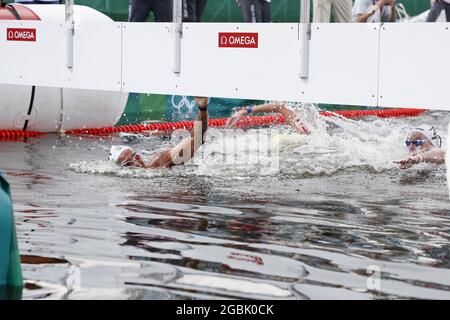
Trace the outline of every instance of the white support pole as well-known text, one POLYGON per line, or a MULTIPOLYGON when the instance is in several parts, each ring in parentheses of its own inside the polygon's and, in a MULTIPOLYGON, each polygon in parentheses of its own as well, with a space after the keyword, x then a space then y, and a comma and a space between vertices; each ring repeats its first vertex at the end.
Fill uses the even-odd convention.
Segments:
POLYGON ((301 57, 300 74, 300 78, 308 78, 309 74, 309 44, 311 37, 310 9, 310 0, 300 0, 300 24, 299 24, 301 44, 301 57))
POLYGON ((181 42, 183 25, 182 24, 182 0, 173 0, 173 28, 172 28, 174 36, 174 59, 173 72, 179 75, 181 68, 180 69, 181 60, 181 42))
POLYGON ((73 12, 74 0, 66 0, 65 3, 65 17, 67 33, 67 68, 71 69, 73 68, 74 52, 74 33, 75 29, 74 24, 74 17, 73 12))

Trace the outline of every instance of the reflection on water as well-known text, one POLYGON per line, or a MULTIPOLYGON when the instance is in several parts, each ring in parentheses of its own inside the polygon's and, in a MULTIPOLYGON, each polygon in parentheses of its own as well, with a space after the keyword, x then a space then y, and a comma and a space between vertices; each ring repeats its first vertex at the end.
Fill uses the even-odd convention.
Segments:
MULTIPOLYGON (((450 206, 443 167, 421 166, 404 171, 397 170, 391 161, 403 155, 402 136, 406 128, 422 121, 432 121, 444 128, 447 117, 433 113, 421 119, 388 120, 372 137, 368 132, 377 120, 361 123, 361 132, 355 139, 356 123, 338 124, 352 132, 350 142, 339 130, 322 139, 322 151, 317 140, 297 145, 290 139, 282 149, 281 170, 277 175, 258 176, 241 169, 231 173, 213 165, 215 158, 207 157, 195 167, 165 171, 149 172, 139 169, 118 169, 105 161, 111 141, 109 137, 101 140, 48 136, 25 143, 0 143, 0 165, 12 186, 18 234, 26 283, 24 294, 25 299, 202 299, 241 298, 264 299, 358 299, 405 298, 450 299, 450 206), (367 144, 367 154, 363 153, 364 140, 367 144), (386 130, 394 130, 392 135, 386 134, 386 130)), ((136 142, 136 147, 151 150, 167 142, 155 137, 136 142)), ((214 148, 215 141, 208 148, 214 148)))

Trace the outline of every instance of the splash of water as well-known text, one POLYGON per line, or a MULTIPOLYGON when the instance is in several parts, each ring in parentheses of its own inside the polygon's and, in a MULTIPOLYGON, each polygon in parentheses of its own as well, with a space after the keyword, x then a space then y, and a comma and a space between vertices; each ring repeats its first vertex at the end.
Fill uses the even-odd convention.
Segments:
MULTIPOLYGON (((403 141, 414 125, 409 118, 392 119, 370 118, 353 120, 339 116, 331 117, 321 116, 317 107, 312 104, 293 104, 291 106, 312 132, 309 136, 294 133, 288 126, 252 129, 246 131, 238 130, 210 128, 206 144, 198 150, 193 160, 189 164, 174 170, 153 170, 121 168, 104 161, 75 163, 70 166, 73 171, 78 172, 142 178, 174 174, 195 175, 241 179, 262 175, 306 176, 317 175, 329 175, 341 171, 351 169, 380 172, 399 168, 393 161, 407 157, 408 153, 403 141)), ((150 151, 143 154, 150 158, 150 151)))

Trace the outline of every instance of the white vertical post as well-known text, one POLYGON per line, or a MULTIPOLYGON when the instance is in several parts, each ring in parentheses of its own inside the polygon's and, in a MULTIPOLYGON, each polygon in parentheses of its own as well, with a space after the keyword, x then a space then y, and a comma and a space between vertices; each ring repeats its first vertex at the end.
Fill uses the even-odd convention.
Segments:
POLYGON ((311 36, 310 10, 310 0, 300 0, 300 22, 299 26, 300 30, 301 50, 301 54, 300 77, 302 78, 308 78, 309 74, 309 44, 311 36))
POLYGON ((74 17, 73 12, 74 0, 66 0, 65 3, 65 17, 67 33, 67 68, 71 69, 73 68, 74 52, 74 29, 75 31, 74 22, 74 17))
MULTIPOLYGON (((182 0, 173 0, 173 28, 172 28, 174 36, 174 60, 173 73, 180 73, 181 55, 181 49, 182 27, 183 29, 182 20, 182 0)), ((169 1, 171 0, 166 0, 169 1)))

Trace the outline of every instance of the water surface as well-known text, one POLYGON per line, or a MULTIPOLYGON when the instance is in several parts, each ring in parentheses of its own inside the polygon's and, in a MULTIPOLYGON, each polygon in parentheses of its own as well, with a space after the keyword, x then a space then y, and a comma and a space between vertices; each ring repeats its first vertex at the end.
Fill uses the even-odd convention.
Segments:
POLYGON ((20 143, 0 142, 0 167, 11 184, 20 249, 24 260, 23 271, 26 283, 24 299, 221 299, 225 298, 278 299, 360 299, 403 298, 450 299, 450 208, 444 166, 424 165, 401 171, 392 161, 405 156, 404 138, 410 128, 422 123, 436 125, 445 139, 449 113, 435 112, 417 118, 318 121, 315 135, 304 137, 285 133, 267 138, 260 133, 271 129, 252 129, 236 138, 231 131, 217 130, 215 136, 201 150, 202 156, 188 166, 168 171, 119 168, 106 161, 111 144, 128 144, 139 150, 144 149, 151 153, 172 143, 168 139, 157 136, 143 138, 117 137, 94 138, 50 135, 20 143), (275 170, 266 164, 271 157, 258 157, 259 168, 254 162, 257 148, 270 146, 274 141, 279 142, 279 167, 275 170), (227 164, 222 160, 229 144, 235 145, 238 152, 227 164))

